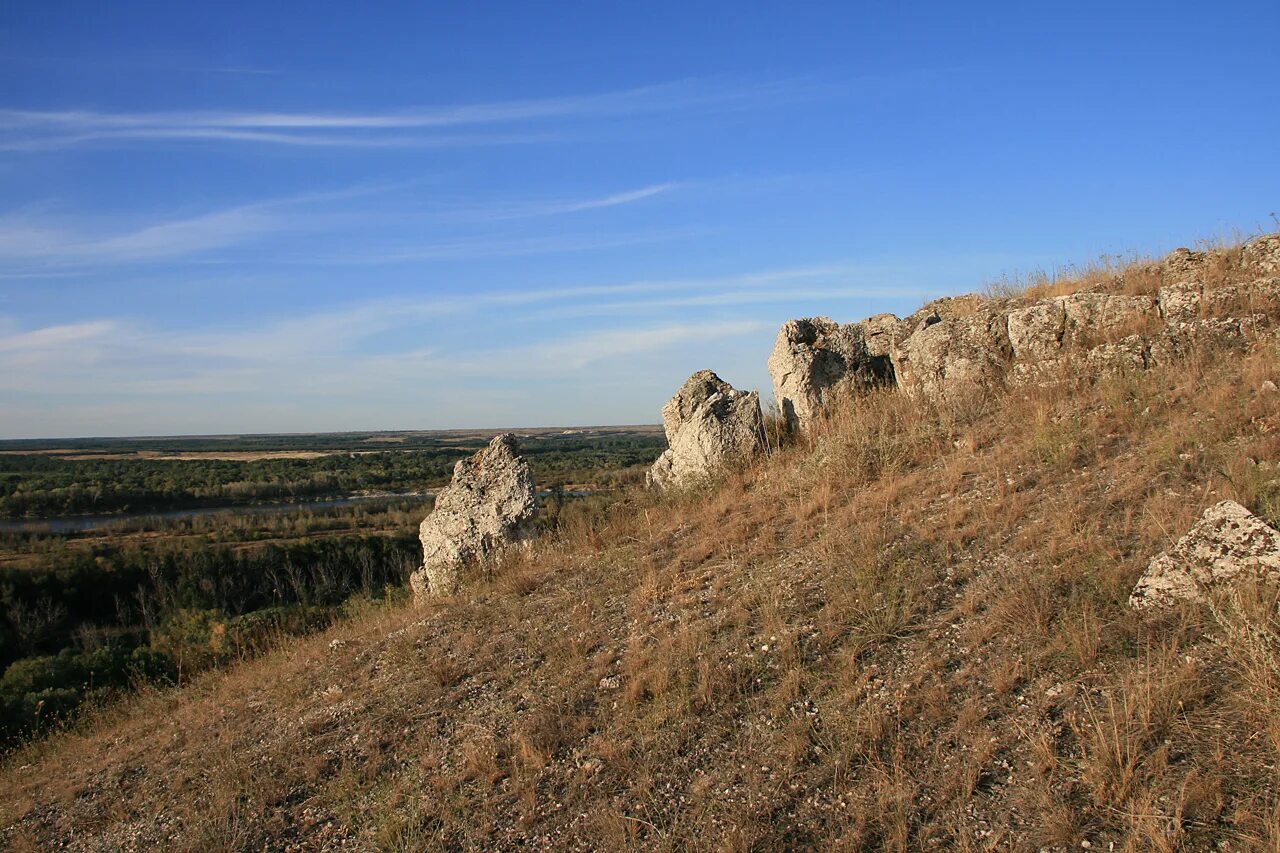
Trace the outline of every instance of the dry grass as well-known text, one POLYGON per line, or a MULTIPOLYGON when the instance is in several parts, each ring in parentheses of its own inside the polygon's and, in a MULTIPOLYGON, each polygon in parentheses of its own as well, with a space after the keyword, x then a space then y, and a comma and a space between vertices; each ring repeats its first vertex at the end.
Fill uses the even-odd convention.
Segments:
MULTIPOLYGON (((1154 295, 1161 286, 1170 283, 1160 268, 1160 260, 1141 254, 1131 253, 1125 255, 1104 254, 1089 262, 1067 264, 1060 268, 1032 270, 1026 273, 1007 274, 986 284, 982 293, 989 298, 1015 298, 1029 301, 1091 291, 1130 295, 1154 295)), ((1241 281, 1238 266, 1241 244, 1258 234, 1236 231, 1199 240, 1193 247, 1194 252, 1204 253, 1206 264, 1200 278, 1206 288, 1213 289, 1241 281)))
POLYGON ((230 849, 495 849, 523 846, 562 850, 985 849, 1264 850, 1280 846, 1280 627, 1274 592, 1256 591, 1214 606, 1140 620, 1124 604, 1146 561, 1184 531, 1207 503, 1234 497, 1275 520, 1280 503, 1280 395, 1257 390, 1280 371, 1275 343, 1261 343, 1249 355, 1224 359, 1206 353, 1174 367, 1092 384, 1072 381, 937 404, 892 393, 869 394, 840 409, 814 434, 787 442, 774 430, 771 455, 696 492, 662 498, 638 493, 504 563, 458 596, 421 611, 385 607, 176 692, 150 692, 11 756, 2 771, 4 840, 16 849, 46 849, 73 838, 87 847, 230 849))

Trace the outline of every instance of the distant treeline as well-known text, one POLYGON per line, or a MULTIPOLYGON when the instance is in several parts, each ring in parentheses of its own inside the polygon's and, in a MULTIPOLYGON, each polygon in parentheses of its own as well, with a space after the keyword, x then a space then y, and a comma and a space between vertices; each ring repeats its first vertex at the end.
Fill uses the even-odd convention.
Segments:
POLYGON ((445 480, 462 451, 441 450, 327 456, 310 459, 270 459, 257 461, 125 459, 68 459, 39 455, 0 456, 0 513, 9 517, 37 517, 89 513, 161 510, 312 498, 368 490, 407 490, 430 486, 445 480))
MULTIPOLYGON (((487 443, 496 431, 474 431, 410 432, 391 432, 287 433, 220 436, 117 437, 40 439, 9 439, 0 441, 0 450, 15 452, 44 452, 57 451, 127 453, 151 451, 160 453, 315 451, 327 452, 376 450, 386 448, 409 449, 437 449, 452 447, 477 449, 487 443)), ((659 435, 654 428, 605 427, 561 431, 545 430, 521 437, 521 443, 580 441, 601 442, 615 439, 628 440, 659 435)))
MULTIPOLYGON (((370 453, 338 453, 310 459, 294 458, 235 461, 211 459, 171 460, 140 458, 102 459, 70 459, 44 454, 0 455, 0 516, 12 518, 123 512, 136 512, 333 497, 361 491, 408 492, 446 484, 456 461, 476 449, 472 446, 442 445, 431 449, 381 451, 370 453)), ((522 442, 522 452, 529 458, 539 484, 574 482, 606 486, 636 478, 625 469, 650 463, 666 445, 660 435, 649 433, 611 433, 529 438, 522 442)))
MULTIPOLYGON (((0 537, 14 564, 0 572, 0 745, 65 717, 85 701, 117 694, 140 682, 179 682, 207 669, 255 654, 280 636, 304 633, 326 625, 352 604, 401 596, 409 573, 421 563, 421 549, 415 530, 426 508, 399 507, 372 514, 365 507, 353 506, 295 519, 224 516, 175 520, 155 527, 148 537, 13 535, 0 537), (242 538, 271 530, 308 537, 247 545, 242 538), (370 525, 383 532, 368 536, 370 525)), ((592 527, 611 507, 615 492, 578 499, 553 488, 542 500, 537 524, 546 531, 592 527)))
POLYGON ((298 633, 325 624, 352 595, 377 599, 400 587, 420 559, 417 537, 409 534, 383 537, 345 537, 240 549, 173 543, 150 547, 102 545, 47 555, 41 568, 0 569, 0 665, 7 667, 0 679, 0 736, 9 737, 33 729, 68 712, 88 698, 129 686, 135 680, 180 680, 221 662, 250 654, 281 633, 298 633))

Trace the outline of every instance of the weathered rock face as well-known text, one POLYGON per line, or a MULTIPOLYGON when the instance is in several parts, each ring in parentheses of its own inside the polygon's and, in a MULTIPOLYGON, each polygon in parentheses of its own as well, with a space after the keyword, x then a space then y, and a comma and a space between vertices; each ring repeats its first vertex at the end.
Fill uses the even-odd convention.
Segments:
POLYGON ((934 300, 902 321, 885 314, 843 327, 824 317, 790 321, 780 332, 769 362, 775 393, 789 423, 805 428, 839 394, 849 394, 876 382, 893 384, 907 392, 936 397, 998 382, 1051 384, 1083 375, 1097 377, 1142 370, 1213 350, 1238 349, 1255 339, 1280 313, 1280 233, 1258 237, 1235 252, 1176 250, 1160 262, 1139 267, 1075 293, 1027 302, 1016 299, 988 299, 976 294, 934 300))
POLYGON ((1066 313, 1062 299, 1046 299, 1025 307, 1012 310, 1008 316, 1008 334, 1013 357, 1019 362, 1034 363, 1057 358, 1062 348, 1066 327, 1066 313))
POLYGON ((1105 341, 1117 339, 1142 330, 1151 323, 1158 320, 1157 303, 1155 297, 1108 294, 1089 292, 1080 292, 1062 298, 1068 334, 1075 345, 1092 346, 1105 341))
POLYGON ((486 448, 456 464, 451 484, 438 495, 432 512, 420 525, 420 538, 423 548, 423 566, 409 578, 416 601, 454 592, 464 571, 487 564, 507 546, 533 538, 536 497, 532 475, 527 462, 519 455, 516 437, 505 433, 494 438, 486 448))
POLYGON ((963 391, 998 381, 1002 378, 1012 357, 1007 318, 999 305, 977 302, 964 311, 939 310, 929 313, 919 320, 911 334, 894 347, 892 357, 895 378, 900 388, 909 393, 919 393, 932 397, 963 391))
POLYGON ((1188 322, 1197 319, 1200 315, 1203 296, 1203 285, 1196 281, 1191 281, 1166 286, 1159 289, 1157 296, 1159 311, 1166 323, 1188 322))
POLYGON ((893 381, 890 351, 900 331, 901 321, 893 314, 879 314, 856 323, 841 325, 826 317, 807 318, 789 321, 780 330, 768 363, 777 402, 789 426, 794 429, 806 429, 830 404, 836 394, 893 381))
POLYGON ((1008 332, 1014 358, 1021 362, 1033 362, 1056 358, 1064 347, 1071 345, 1088 347, 1109 339, 1121 338, 1158 319, 1156 299, 1144 296, 1116 295, 1092 292, 1082 292, 1066 296, 1049 298, 1008 312, 1008 332))
POLYGON ((1208 253, 1193 251, 1187 248, 1177 248, 1164 258, 1160 265, 1160 272, 1163 279, 1172 282, 1183 282, 1191 280, 1199 280, 1203 275, 1204 269, 1209 259, 1208 253))
POLYGON ((763 446, 764 433, 758 393, 737 390, 709 370, 702 370, 692 375, 662 410, 663 423, 669 447, 654 464, 647 477, 649 485, 658 488, 680 488, 692 485, 714 473, 730 460, 753 454, 763 446))
POLYGON ((1280 311, 1280 277, 1270 279, 1262 278, 1247 282, 1235 283, 1209 288, 1202 288, 1200 294, 1194 298, 1194 311, 1183 317, 1167 318, 1170 325, 1175 325, 1177 321, 1192 322, 1206 318, 1247 317, 1257 314, 1273 315, 1280 311))
POLYGON ((975 293, 956 296, 941 297, 927 303, 904 320, 906 334, 910 334, 924 327, 945 319, 970 316, 981 307, 989 303, 987 299, 975 293))
POLYGON ((1280 276, 1280 233, 1272 233, 1254 239, 1245 244, 1241 252, 1241 266, 1261 276, 1280 276))
POLYGON ((1089 376, 1096 377, 1116 376, 1142 370, 1147 367, 1148 349, 1143 338, 1137 334, 1127 336, 1115 342, 1098 344, 1085 352, 1085 366, 1089 376))
POLYGON ((1248 577, 1280 581, 1280 533, 1236 502, 1224 501, 1206 510, 1199 521, 1168 551, 1152 559, 1146 571, 1137 583, 1129 600, 1131 608, 1140 609, 1169 606, 1179 601, 1198 601, 1234 580, 1248 577))
POLYGON ((1188 358, 1198 353, 1243 349, 1257 336, 1266 318, 1261 314, 1242 317, 1212 317, 1171 324, 1152 337, 1147 344, 1147 367, 1157 367, 1171 364, 1177 360, 1188 358))

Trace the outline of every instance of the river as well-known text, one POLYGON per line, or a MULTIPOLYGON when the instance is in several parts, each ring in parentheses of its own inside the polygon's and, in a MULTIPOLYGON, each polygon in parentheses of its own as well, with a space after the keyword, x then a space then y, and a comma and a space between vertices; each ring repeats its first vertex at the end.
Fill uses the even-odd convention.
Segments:
MULTIPOLYGON (((418 499, 424 501, 433 496, 433 492, 416 492, 395 494, 361 495, 305 501, 230 506, 204 507, 95 515, 83 515, 22 519, 0 519, 0 533, 30 533, 63 534, 91 531, 114 525, 137 521, 163 521, 202 516, 225 515, 273 515, 335 509, 360 504, 418 499)), ((595 493, 590 490, 569 490, 560 492, 564 497, 585 497, 595 493)), ((539 492, 539 497, 547 497, 550 492, 539 492)))
POLYGON ((61 534, 89 531, 133 521, 162 521, 202 516, 225 515, 271 515, 333 509, 359 504, 395 501, 416 498, 426 500, 431 495, 418 493, 356 496, 318 500, 233 506, 204 507, 95 515, 84 515, 23 519, 0 519, 0 533, 44 533, 61 534))

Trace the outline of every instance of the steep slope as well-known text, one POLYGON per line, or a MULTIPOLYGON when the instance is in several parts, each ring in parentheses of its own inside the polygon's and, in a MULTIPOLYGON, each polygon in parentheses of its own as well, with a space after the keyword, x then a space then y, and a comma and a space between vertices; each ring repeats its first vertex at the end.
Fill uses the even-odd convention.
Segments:
POLYGON ((1280 507, 1280 349, 1264 332, 1243 352, 1191 347, 1163 365, 1094 378, 1073 361, 1044 381, 937 399, 882 390, 847 399, 807 434, 696 493, 630 496, 599 524, 568 530, 499 566, 488 580, 425 608, 382 609, 182 690, 154 692, 11 756, 2 770, 4 840, 15 849, 871 849, 1273 849, 1280 844, 1280 630, 1274 591, 1249 589, 1215 606, 1138 616, 1125 603, 1146 562, 1188 529, 1205 506, 1230 497, 1275 523, 1280 507))

